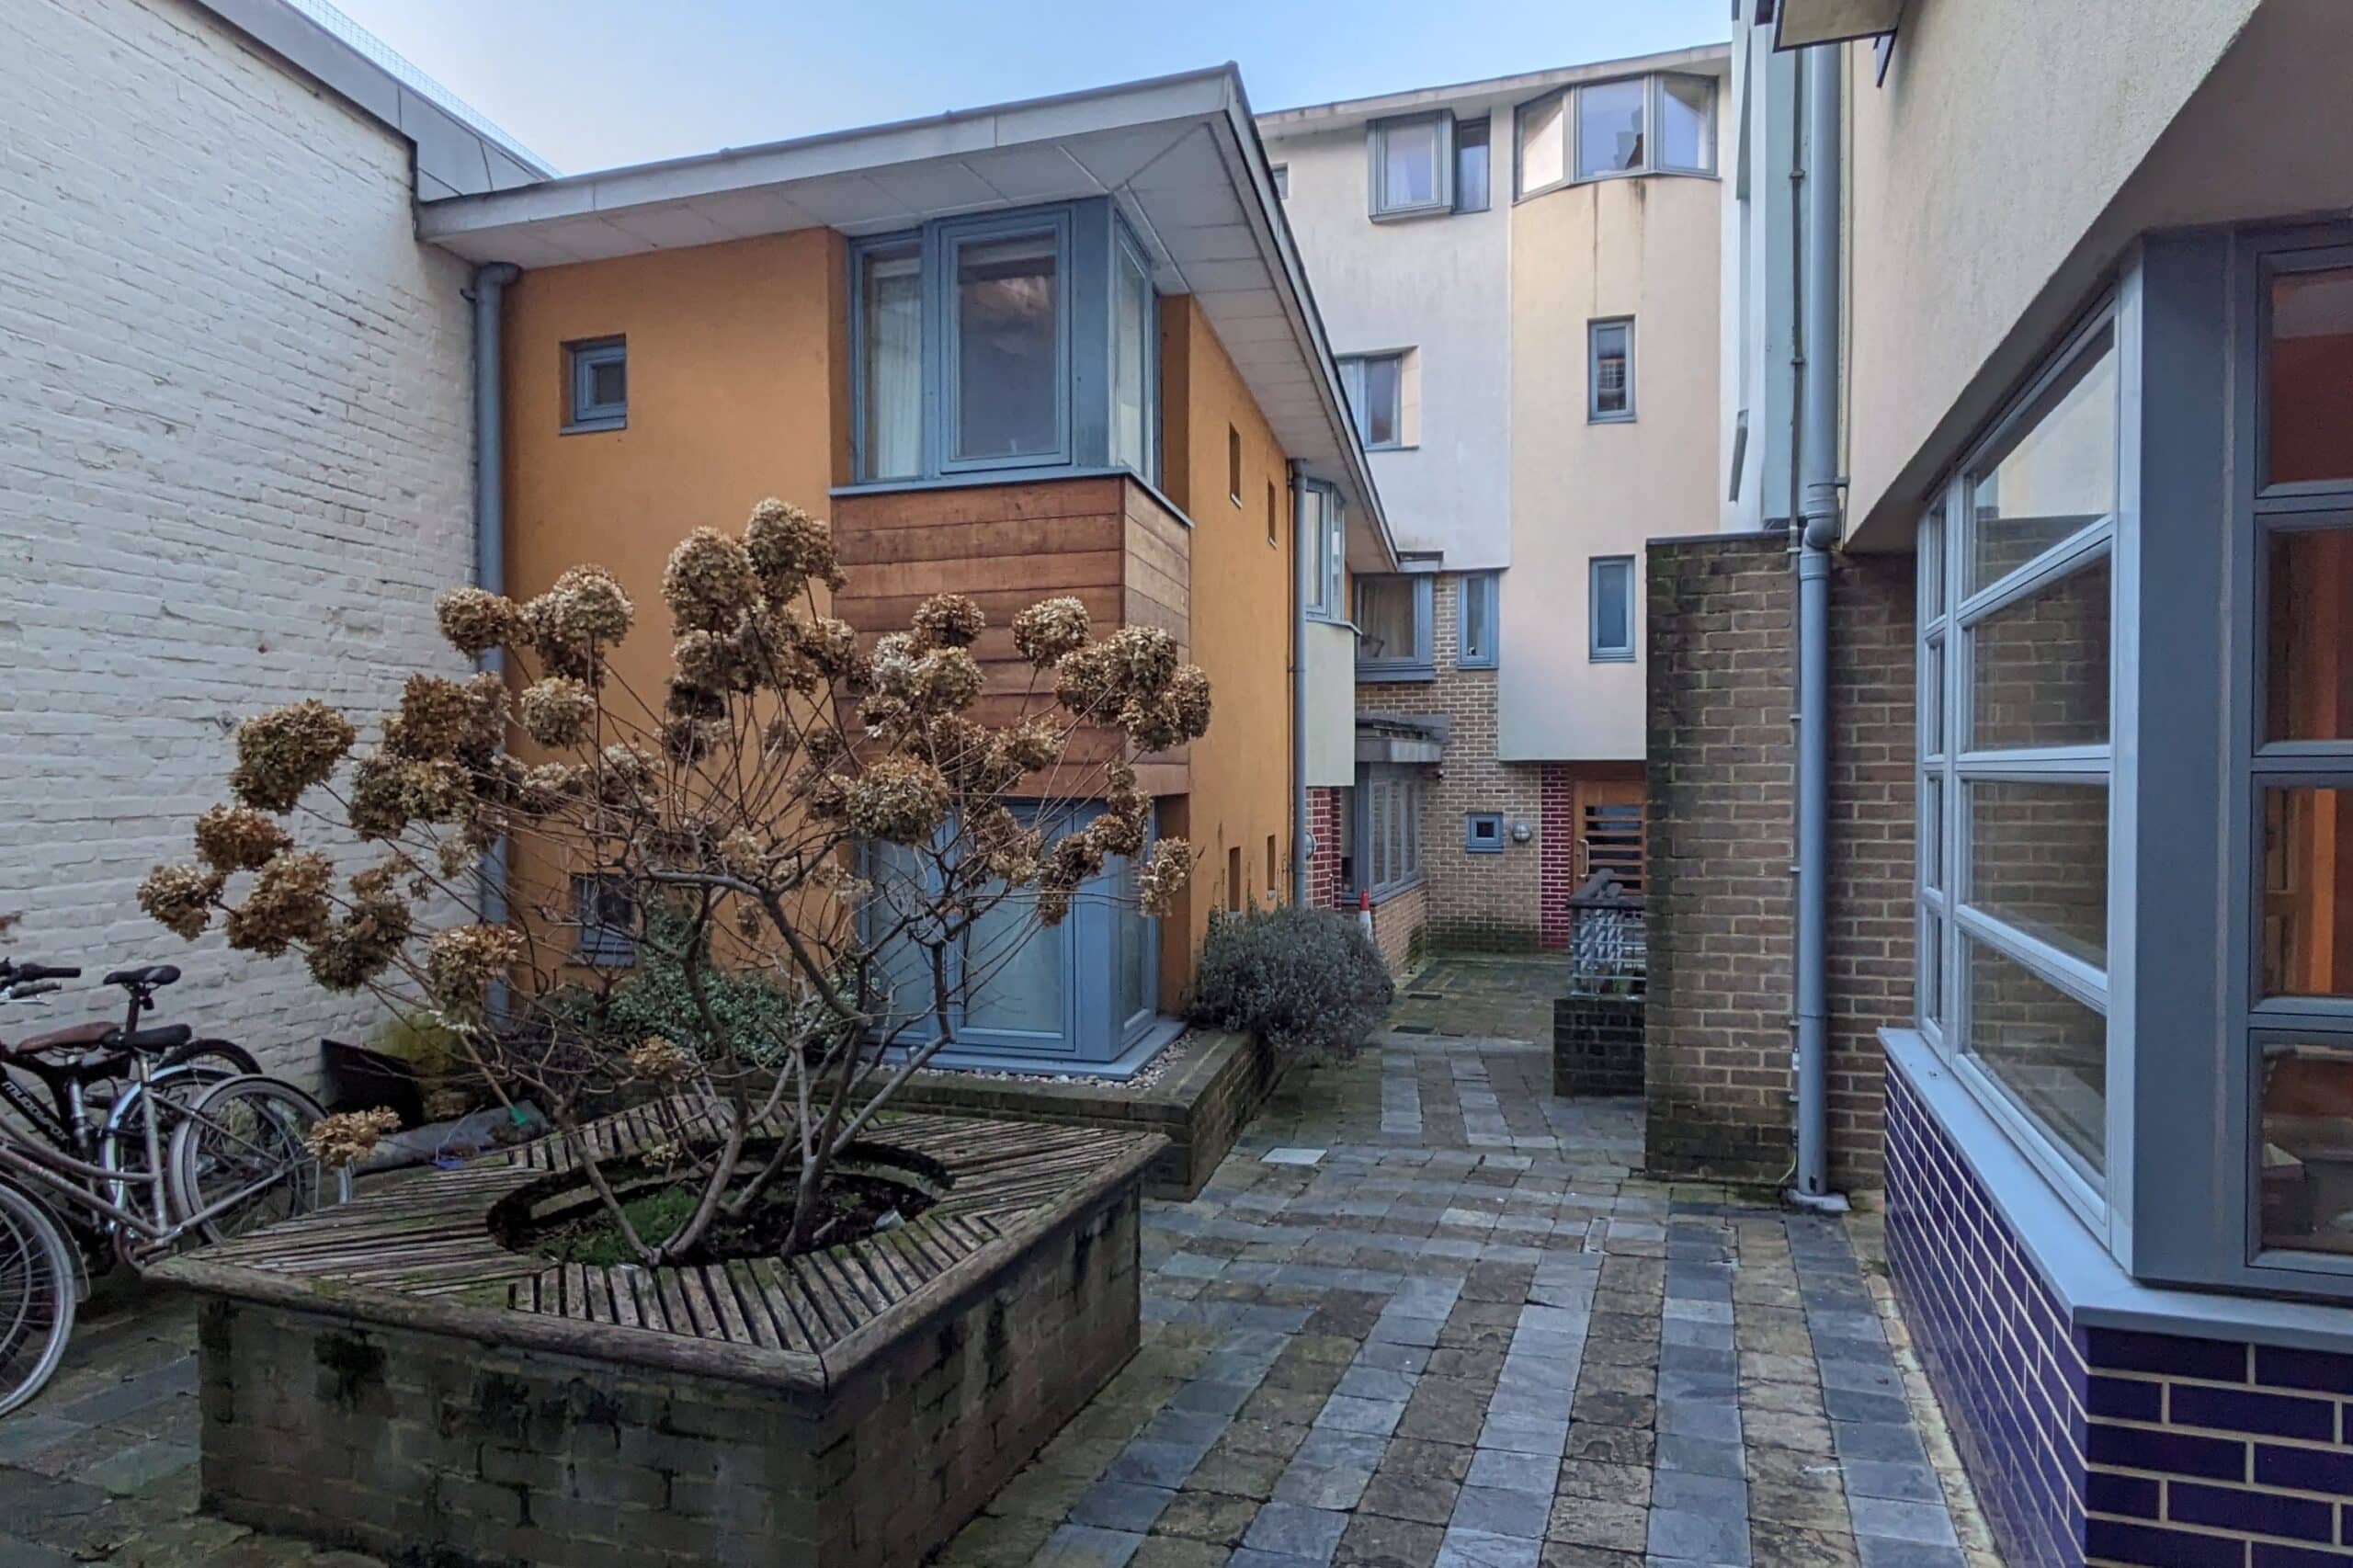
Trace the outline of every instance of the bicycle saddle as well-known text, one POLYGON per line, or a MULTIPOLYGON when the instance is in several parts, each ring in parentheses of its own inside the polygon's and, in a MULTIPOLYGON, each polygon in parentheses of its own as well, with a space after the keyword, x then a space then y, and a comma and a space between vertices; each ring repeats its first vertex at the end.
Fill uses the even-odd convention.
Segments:
POLYGON ((141 985, 153 987, 169 985, 180 978, 180 971, 176 965, 159 964, 142 967, 116 970, 104 976, 104 983, 117 985, 141 985))
POLYGON ((181 1024, 151 1028, 127 1032, 115 1030, 100 1043, 153 1054, 166 1052, 188 1043, 194 1038, 191 1026, 181 1024))
POLYGON ((108 1045, 110 1037, 119 1032, 119 1025, 101 1020, 96 1020, 18 1040, 5 1048, 10 1056, 24 1057, 60 1051, 82 1051, 108 1045))

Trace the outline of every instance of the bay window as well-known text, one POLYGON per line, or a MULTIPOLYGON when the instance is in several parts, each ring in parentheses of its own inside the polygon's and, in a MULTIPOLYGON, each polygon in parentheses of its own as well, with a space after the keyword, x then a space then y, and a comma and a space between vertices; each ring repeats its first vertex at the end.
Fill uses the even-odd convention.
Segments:
POLYGON ((1001 470, 1127 468, 1150 483, 1156 478, 1156 299, 1142 250, 1107 200, 1096 199, 1000 214, 935 221, 918 231, 856 241, 850 255, 854 473, 861 484, 916 481, 1001 470))
POLYGON ((1714 79, 1706 76, 1664 74, 1567 86, 1519 106, 1517 111, 1517 195, 1523 199, 1571 182, 1653 174, 1711 175, 1715 167, 1714 79))
POLYGON ((1357 581, 1356 624, 1360 634, 1357 664, 1358 679, 1375 681, 1426 680, 1435 677, 1432 630, 1433 578, 1427 574, 1361 576, 1357 581))

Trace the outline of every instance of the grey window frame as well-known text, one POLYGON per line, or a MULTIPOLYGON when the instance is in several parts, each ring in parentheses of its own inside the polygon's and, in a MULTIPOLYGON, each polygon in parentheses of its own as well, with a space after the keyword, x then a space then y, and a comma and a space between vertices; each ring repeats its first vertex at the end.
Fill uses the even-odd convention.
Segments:
POLYGON ((614 883, 622 883, 621 896, 628 897, 625 878, 594 873, 574 873, 571 878, 574 937, 571 961, 579 965, 606 969, 636 968, 639 938, 635 928, 642 915, 631 900, 630 928, 625 930, 606 921, 593 903, 606 895, 597 890, 614 883))
POLYGON ((1436 677, 1433 624, 1433 576, 1427 573, 1362 574, 1354 579, 1358 603, 1353 619, 1360 630, 1356 669, 1359 682, 1427 681, 1436 677), (1409 656, 1388 654, 1369 658, 1363 653, 1361 598, 1370 585, 1399 580, 1411 585, 1414 597, 1415 648, 1409 656))
POLYGON ((1535 96, 1514 106, 1512 185, 1515 201, 1529 199, 1566 186, 1654 176, 1711 178, 1719 177, 1719 141, 1724 83, 1702 73, 1662 72, 1642 74, 1644 89, 1643 163, 1639 166, 1582 175, 1578 131, 1581 116, 1580 95, 1587 89, 1616 85, 1637 78, 1622 76, 1571 85, 1535 96), (1670 77, 1704 83, 1708 93, 1707 126, 1701 140, 1703 163, 1689 166, 1666 165, 1657 159, 1658 128, 1662 123, 1665 84, 1670 77), (1525 185, 1521 125, 1525 116, 1557 100, 1562 105, 1562 177, 1534 187, 1525 185))
POLYGON ((1589 661, 1595 663, 1629 663, 1636 661, 1639 638, 1639 574, 1636 570, 1636 557, 1630 554, 1591 557, 1588 567, 1588 606, 1589 661), (1600 639, 1600 610, 1605 577, 1622 571, 1626 587, 1628 640, 1623 645, 1605 644, 1600 639))
POLYGON ((1422 848, 1430 789, 1425 770, 1408 764, 1358 763, 1350 804, 1351 862, 1356 884, 1344 890, 1347 893, 1369 895, 1376 903, 1425 881, 1422 848))
POLYGON ((1458 215, 1482 212, 1491 210, 1494 177, 1494 113, 1490 113, 1466 119, 1456 117, 1452 134, 1453 187, 1450 210, 1458 215), (1474 195, 1464 176, 1462 160, 1465 148, 1475 144, 1485 149, 1485 165, 1474 195), (1476 134, 1466 141, 1465 132, 1476 127, 1476 134))
POLYGON ((1457 663, 1461 669, 1489 670, 1499 667, 1499 575, 1494 572, 1463 574, 1459 579, 1457 617, 1458 628, 1457 663), (1471 638, 1472 607, 1475 600, 1483 606, 1488 644, 1483 651, 1473 650, 1471 638))
POLYGON ((1313 530, 1313 537, 1301 539, 1300 564, 1307 575, 1307 610, 1310 619, 1346 625, 1349 620, 1348 608, 1345 603, 1345 504, 1336 485, 1323 481, 1302 480, 1295 491, 1301 533, 1313 530))
POLYGON ((1362 449, 1368 452, 1407 449, 1415 444, 1404 439, 1405 378, 1413 348, 1400 348, 1335 356, 1336 369, 1362 449), (1358 407, 1363 398, 1364 367, 1373 361, 1393 360, 1396 365, 1396 402, 1390 419, 1394 438, 1376 443, 1369 438, 1370 409, 1358 407))
POLYGON ((627 382, 628 372, 625 334, 567 342, 563 345, 566 388, 565 405, 567 417, 560 432, 564 435, 625 429, 628 408, 627 382), (624 378, 624 396, 617 403, 597 403, 593 399, 594 371, 611 363, 621 366, 624 378))
POLYGON ((853 239, 847 256, 852 483, 844 491, 916 488, 985 473, 1017 472, 1037 476, 1134 471, 1111 458, 1114 388, 1111 369, 1118 296, 1115 273, 1124 262, 1137 265, 1151 290, 1153 318, 1145 334, 1144 417, 1149 472, 1135 476, 1156 486, 1162 464, 1157 301, 1161 298, 1147 250, 1108 198, 1093 198, 988 213, 932 220, 916 228, 853 239), (961 245, 1051 230, 1056 237, 1057 278, 1057 450, 1013 457, 955 458, 953 452, 957 392, 953 262, 961 245), (864 266, 868 255, 913 245, 919 256, 921 313, 921 399, 918 461, 912 474, 873 475, 867 451, 864 266))
POLYGON ((1915 839, 1915 1026, 1959 1082, 2077 1217, 2113 1248, 2130 1212, 2115 1197, 2130 1179, 2131 1089, 2129 994, 2133 961, 2131 758, 2136 722, 2126 676, 2133 642, 2126 631, 2135 493, 2138 290, 2119 290, 2102 299, 2066 331, 1934 492, 1918 522, 1915 788, 1919 823, 1936 817, 1937 840, 1915 839), (1971 783, 2096 784, 2108 790, 2107 964, 2094 965, 1972 903, 1967 799, 1971 783), (1987 619, 2104 564, 2109 573, 2109 736, 2104 744, 1983 750, 1970 746, 1973 637, 1987 619), (1972 499, 1982 465, 2047 413, 2043 395, 2067 377, 2105 335, 2117 367, 2115 506, 1972 592, 1966 572, 1978 527, 1972 499), (1969 956, 1972 941, 2107 1019, 2101 1167, 2093 1168, 1968 1051, 1972 1004, 1969 956))
POLYGON ((1454 175, 1454 117, 1449 110, 1439 109, 1376 119, 1367 125, 1368 182, 1368 215, 1376 222, 1445 214, 1452 211, 1454 175), (1433 196, 1431 200, 1392 207, 1385 202, 1385 170, 1388 137, 1392 131, 1426 123, 1435 127, 1434 147, 1433 196))
POLYGON ((1634 423, 1637 418, 1636 337, 1635 318, 1631 314, 1592 318, 1587 322, 1587 421, 1593 424, 1634 423), (1624 335, 1624 407, 1620 410, 1605 410, 1601 405, 1600 378, 1601 341, 1604 332, 1622 328, 1624 335))
POLYGON ((1478 855, 1502 855, 1506 846, 1506 826, 1504 813, 1492 812, 1473 812, 1465 814, 1464 853, 1478 855), (1487 840, 1483 842, 1478 829, 1483 825, 1491 825, 1493 830, 1487 840))

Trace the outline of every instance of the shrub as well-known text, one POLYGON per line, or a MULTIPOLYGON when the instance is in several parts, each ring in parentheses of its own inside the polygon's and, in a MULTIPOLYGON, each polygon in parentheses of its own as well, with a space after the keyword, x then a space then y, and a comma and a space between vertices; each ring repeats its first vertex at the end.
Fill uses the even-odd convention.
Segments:
POLYGON ((1215 920, 1205 946, 1189 1003, 1188 1015, 1196 1025, 1249 1031, 1280 1055, 1345 1061, 1352 1058, 1393 1000, 1394 989, 1380 954, 1353 916, 1333 911, 1285 907, 1215 920))

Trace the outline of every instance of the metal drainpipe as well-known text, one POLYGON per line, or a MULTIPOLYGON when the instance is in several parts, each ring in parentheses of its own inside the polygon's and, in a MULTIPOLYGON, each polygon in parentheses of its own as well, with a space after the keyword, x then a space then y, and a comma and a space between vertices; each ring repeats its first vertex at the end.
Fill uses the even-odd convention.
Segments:
POLYGON ((1844 1211, 1847 1201, 1829 1189, 1826 1175, 1826 934, 1829 741, 1829 551, 1839 540, 1841 504, 1838 450, 1841 59, 1836 46, 1814 46, 1805 57, 1802 208, 1796 221, 1802 280, 1802 363, 1798 378, 1802 491, 1796 556, 1799 672, 1796 849, 1797 949, 1796 953, 1797 1159, 1790 1203, 1822 1211, 1844 1211))
MULTIPOLYGON (((505 551, 501 302, 505 288, 520 275, 519 267, 506 263, 485 263, 475 269, 468 293, 473 306, 475 447, 474 455, 474 585, 494 593, 505 592, 505 551)), ((504 836, 490 847, 481 868, 482 916, 486 923, 504 923, 507 917, 507 843, 504 836)), ((486 671, 503 671, 503 653, 494 648, 478 658, 478 667, 486 671)))
POLYGON ((1288 463, 1293 503, 1293 570, 1291 581, 1291 692, 1292 712, 1290 756, 1291 775, 1291 903, 1299 908, 1308 905, 1307 788, 1305 780, 1308 701, 1305 664, 1307 622, 1304 574, 1315 558, 1306 537, 1306 510, 1309 493, 1302 462, 1294 459, 1288 463))

